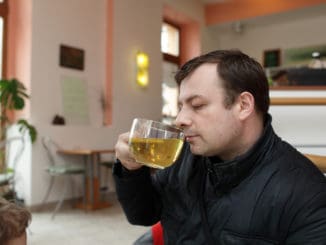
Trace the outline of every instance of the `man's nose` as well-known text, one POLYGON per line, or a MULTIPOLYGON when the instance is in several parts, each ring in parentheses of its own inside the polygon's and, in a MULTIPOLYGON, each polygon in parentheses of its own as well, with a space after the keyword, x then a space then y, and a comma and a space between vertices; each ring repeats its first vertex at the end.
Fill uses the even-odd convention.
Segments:
POLYGON ((180 110, 174 122, 175 125, 180 128, 184 128, 190 125, 191 124, 191 120, 187 117, 186 113, 181 110, 180 110))

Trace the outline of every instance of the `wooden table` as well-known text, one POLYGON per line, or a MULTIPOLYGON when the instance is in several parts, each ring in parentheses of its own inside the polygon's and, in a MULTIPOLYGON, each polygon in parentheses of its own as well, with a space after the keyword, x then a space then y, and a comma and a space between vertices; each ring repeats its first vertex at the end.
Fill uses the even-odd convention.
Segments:
POLYGON ((59 149, 57 152, 60 154, 75 156, 81 156, 84 158, 84 162, 86 171, 86 175, 85 192, 84 194, 86 199, 84 203, 79 203, 76 207, 88 210, 94 210, 109 207, 110 203, 101 200, 100 195, 100 154, 113 154, 116 152, 112 149, 59 149))

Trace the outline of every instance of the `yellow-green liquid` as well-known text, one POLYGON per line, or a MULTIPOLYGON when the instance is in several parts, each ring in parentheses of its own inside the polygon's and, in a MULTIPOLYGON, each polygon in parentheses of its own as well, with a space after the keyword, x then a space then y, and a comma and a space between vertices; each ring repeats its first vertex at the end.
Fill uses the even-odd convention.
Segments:
POLYGON ((130 144, 130 148, 137 162, 144 164, 151 167, 158 168, 162 169, 171 165, 177 158, 182 148, 183 140, 179 139, 168 139, 146 138, 131 138, 130 144))

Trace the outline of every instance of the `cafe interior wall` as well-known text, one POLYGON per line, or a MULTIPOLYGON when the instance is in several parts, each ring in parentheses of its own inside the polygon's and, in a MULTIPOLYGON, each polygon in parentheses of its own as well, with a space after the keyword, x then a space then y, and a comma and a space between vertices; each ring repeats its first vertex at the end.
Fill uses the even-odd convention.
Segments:
MULTIPOLYGON (((30 64, 31 68, 30 81, 31 85, 30 118, 39 131, 39 139, 32 148, 30 162, 23 163, 29 165, 31 171, 26 173, 25 179, 28 183, 23 196, 27 205, 38 205, 45 193, 49 178, 43 169, 48 163, 40 141, 42 136, 49 135, 63 147, 68 148, 84 147, 105 148, 112 148, 119 134, 129 129, 131 121, 136 116, 146 117, 159 120, 161 116, 161 80, 162 74, 161 67, 162 57, 160 51, 160 30, 162 19, 162 9, 165 2, 190 15, 195 16, 193 5, 189 5, 189 1, 115 0, 73 0, 69 1, 35 0, 29 0, 31 4, 31 31, 30 64), (61 114, 63 109, 61 82, 64 76, 77 78, 87 82, 89 101, 90 123, 85 125, 68 124, 64 126, 52 126, 51 122, 55 114, 61 114), (59 46, 61 43, 84 49, 85 53, 85 69, 81 71, 63 68, 58 65, 59 46), (135 83, 135 72, 134 55, 139 50, 148 53, 150 60, 150 85, 146 88, 139 88, 135 83), (109 102, 112 110, 112 124, 103 128, 103 115, 100 104, 100 92, 107 82, 112 87, 112 98, 109 102), (112 52, 106 53, 106 48, 108 42, 106 34, 108 22, 113 24, 112 40, 112 52), (107 56, 112 58, 112 74, 106 74, 107 56), (106 11, 109 3, 113 3, 113 15, 109 16, 110 11, 106 11)), ((238 41, 244 37, 234 36, 229 46, 220 39, 222 35, 226 38, 228 34, 218 32, 212 28, 201 28, 202 49, 204 52, 218 48, 225 48, 236 45, 260 59, 260 52, 251 52, 258 43, 257 38, 249 45, 238 41)), ((283 116, 293 111, 293 107, 282 107, 283 115, 279 112, 275 118, 277 131, 287 133, 288 128, 279 124, 289 124, 283 116)), ((62 190, 62 183, 57 183, 54 194, 49 201, 55 201, 62 190)), ((266 31, 260 37, 270 36, 273 41, 278 39, 271 35, 272 27, 266 27, 266 31)), ((312 110, 304 107, 304 113, 312 110)), ((317 141, 321 141, 323 136, 319 136, 317 141)), ((202 24, 201 16, 198 21, 202 24)), ((297 133, 290 134, 290 138, 297 133)), ((267 43, 266 47, 271 48, 267 43)))
MULTIPOLYGON (((247 53, 262 63, 263 54, 263 50, 280 49, 282 53, 285 49, 294 48, 306 47, 326 44, 326 32, 324 32, 326 20, 326 4, 320 4, 313 7, 308 7, 294 11, 267 16, 232 22, 212 26, 208 28, 215 36, 205 47, 206 51, 218 48, 222 49, 237 48, 247 53), (234 29, 237 24, 239 29, 234 29)), ((325 128, 326 116, 326 106, 271 106, 270 111, 273 117, 273 125, 276 132, 284 139, 297 146, 300 151, 322 154, 326 154, 326 132, 325 128)), ((318 90, 271 90, 271 97, 326 97, 326 89, 320 89, 318 90)))
MULTIPOLYGON (((113 148, 119 134, 129 130, 133 118, 138 117, 150 118, 154 120, 160 120, 162 104, 161 90, 162 70, 162 55, 160 49, 161 26, 163 17, 163 5, 168 4, 185 13, 203 26, 203 6, 196 0, 171 1, 167 0, 156 1, 148 0, 73 0, 69 1, 33 0, 33 6, 32 17, 33 21, 32 48, 32 82, 31 117, 38 129, 40 138, 45 135, 49 135, 63 147, 68 148, 84 147, 99 148, 113 148), (60 82, 61 76, 70 76, 79 78, 87 81, 88 87, 91 121, 89 125, 78 125, 54 126, 50 123, 55 113, 62 113, 62 108, 60 82), (58 47, 61 42, 70 45, 85 49, 85 71, 78 71, 58 67, 58 47), (145 88, 139 87, 135 81, 135 57, 137 50, 147 53, 149 57, 149 86, 145 88), (108 101, 112 112, 111 118, 112 124, 105 127, 102 126, 103 114, 100 108, 100 94, 96 93, 102 89, 107 82, 112 90, 112 99, 108 101), (112 74, 107 74, 106 61, 111 58, 112 62, 112 74), (112 25, 112 35, 107 38, 106 33, 110 20, 112 25), (106 9, 113 5, 113 11, 106 9), (106 48, 112 41, 112 48, 106 48), (107 13, 114 13, 110 17, 107 13)), ((45 192, 49 178, 42 168, 48 163, 39 140, 32 148, 31 173, 30 177, 31 187, 30 192, 25 193, 25 200, 28 205, 36 205, 40 203, 45 192)), ((57 183, 54 194, 49 201, 56 201, 62 189, 61 183, 57 183)), ((113 178, 109 178, 110 191, 114 191, 113 178)))
MULTIPOLYGON (((26 47, 30 52, 30 56, 22 67, 26 67, 26 63, 30 63, 30 76, 24 80, 30 83, 30 111, 28 116, 37 129, 39 134, 37 142, 32 146, 30 159, 24 159, 24 167, 30 169, 22 177, 27 186, 21 195, 28 206, 38 205, 44 196, 50 179, 44 169, 49 163, 41 143, 41 137, 50 135, 62 148, 113 148, 119 134, 129 130, 133 117, 145 117, 160 121, 161 115, 161 68, 160 35, 162 7, 162 2, 158 1, 144 0, 135 1, 131 0, 72 0, 68 1, 36 0, 30 0, 25 9, 11 10, 17 15, 30 16, 30 46, 26 47), (63 115, 62 90, 63 80, 68 77, 86 83, 88 101, 89 122, 85 124, 71 123, 68 120, 66 125, 62 126, 50 124, 55 114, 63 115), (64 44, 82 49, 85 53, 85 70, 78 70, 66 68, 59 66, 59 44, 64 44), (150 85, 146 88, 137 87, 135 79, 135 56, 137 51, 143 51, 149 55, 150 63, 149 71, 150 77, 150 85), (106 83, 110 84, 112 91, 112 100, 108 102, 112 110, 112 125, 103 126, 103 112, 100 101, 102 92, 106 83), (113 26, 112 41, 112 53, 107 53, 107 38, 106 34, 108 21, 112 21, 113 26), (112 74, 106 74, 107 56, 112 58, 112 74), (114 11, 107 11, 109 1, 113 1, 114 11), (108 17, 111 12, 115 13, 108 17)), ((49 201, 56 201, 62 191, 62 181, 58 181, 49 201)), ((70 161, 81 161, 81 159, 65 158, 70 161)), ((111 184, 111 192, 115 188, 111 184)))

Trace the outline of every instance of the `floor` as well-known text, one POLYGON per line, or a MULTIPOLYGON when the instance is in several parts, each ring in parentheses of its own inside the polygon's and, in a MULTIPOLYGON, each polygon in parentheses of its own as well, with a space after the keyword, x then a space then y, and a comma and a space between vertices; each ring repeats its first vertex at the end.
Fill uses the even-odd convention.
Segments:
POLYGON ((119 204, 114 195, 109 196, 112 206, 108 208, 96 211, 85 212, 82 210, 72 209, 70 205, 62 208, 56 216, 54 220, 51 220, 51 210, 32 213, 32 222, 28 230, 28 245, 90 245, 131 245, 135 239, 149 229, 148 227, 130 225, 127 221, 119 204))

